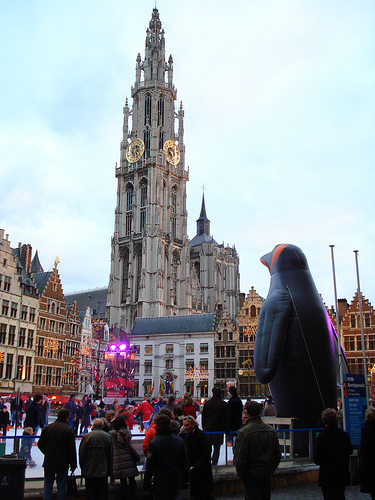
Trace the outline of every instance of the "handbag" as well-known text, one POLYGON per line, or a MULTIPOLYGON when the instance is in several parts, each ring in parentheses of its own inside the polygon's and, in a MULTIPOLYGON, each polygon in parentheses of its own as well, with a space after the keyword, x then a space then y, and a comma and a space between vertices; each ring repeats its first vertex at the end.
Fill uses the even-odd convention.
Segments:
POLYGON ((67 476, 66 485, 66 490, 67 496, 76 497, 78 496, 78 490, 76 482, 76 480, 73 470, 70 475, 67 476))
POLYGON ((357 459, 354 463, 352 470, 351 482, 353 486, 361 484, 364 474, 364 467, 363 460, 360 459, 362 458, 357 458, 357 459))

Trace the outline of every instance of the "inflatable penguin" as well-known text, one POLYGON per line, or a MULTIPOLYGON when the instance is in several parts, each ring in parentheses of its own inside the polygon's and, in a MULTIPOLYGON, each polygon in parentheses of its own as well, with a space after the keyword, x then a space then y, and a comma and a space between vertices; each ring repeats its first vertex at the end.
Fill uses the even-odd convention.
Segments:
MULTIPOLYGON (((282 244, 275 247, 273 251, 263 256, 260 261, 269 268, 271 279, 268 295, 261 308, 256 336, 254 356, 255 373, 259 382, 269 385, 274 401, 278 417, 294 417, 298 419, 294 425, 298 428, 307 428, 321 426, 320 415, 325 408, 336 408, 337 402, 336 384, 337 380, 335 341, 337 337, 332 323, 316 288, 308 266, 306 257, 299 247, 288 244, 282 244)), ((306 449, 307 444, 298 439, 301 448, 306 449)))

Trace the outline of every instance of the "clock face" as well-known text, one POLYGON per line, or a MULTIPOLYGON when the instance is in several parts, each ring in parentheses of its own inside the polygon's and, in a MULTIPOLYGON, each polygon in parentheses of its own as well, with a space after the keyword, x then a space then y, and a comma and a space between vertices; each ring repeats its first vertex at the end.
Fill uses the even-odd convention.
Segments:
POLYGON ((140 139, 136 137, 128 146, 126 152, 126 158, 129 162, 130 163, 134 163, 138 161, 142 156, 144 152, 145 148, 144 142, 140 139))
POLYGON ((179 163, 180 159, 180 152, 178 146, 171 140, 169 140, 164 143, 163 150, 166 156, 167 161, 172 165, 176 165, 179 163))

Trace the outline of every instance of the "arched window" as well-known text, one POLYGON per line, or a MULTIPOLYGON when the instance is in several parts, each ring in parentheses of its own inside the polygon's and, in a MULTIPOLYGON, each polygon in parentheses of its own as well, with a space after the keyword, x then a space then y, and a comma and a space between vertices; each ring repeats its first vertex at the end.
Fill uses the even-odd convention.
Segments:
POLYGON ((140 229, 141 233, 144 229, 146 224, 146 216, 147 194, 147 179, 143 178, 141 181, 140 188, 141 197, 140 204, 141 208, 140 209, 140 229))
POLYGON ((124 250, 124 254, 122 258, 122 282, 121 299, 121 303, 125 304, 128 291, 128 286, 129 264, 129 252, 127 248, 124 250))
POLYGON ((133 201, 133 197, 134 189, 132 184, 130 183, 129 182, 126 188, 126 202, 125 229, 125 233, 128 237, 131 233, 132 227, 132 217, 133 201))
POLYGON ((151 103, 151 95, 149 94, 148 93, 145 99, 145 116, 144 125, 151 125, 151 112, 152 108, 151 103))
POLYGON ((161 96, 158 102, 158 126, 163 126, 164 124, 164 100, 163 96, 161 96))
POLYGON ((177 237, 177 187, 173 185, 171 195, 172 215, 172 233, 173 237, 177 237))
POLYGON ((256 309, 255 305, 252 305, 250 308, 250 316, 252 317, 256 317, 256 309))
POLYGON ((148 158, 150 157, 150 131, 149 129, 145 129, 144 134, 145 153, 145 157, 148 158))

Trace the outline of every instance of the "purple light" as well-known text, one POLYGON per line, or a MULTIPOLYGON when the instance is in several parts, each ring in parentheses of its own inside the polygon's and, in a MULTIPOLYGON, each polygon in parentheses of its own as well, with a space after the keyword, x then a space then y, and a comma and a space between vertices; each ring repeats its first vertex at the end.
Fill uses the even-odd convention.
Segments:
POLYGON ((113 344, 109 346, 109 349, 112 351, 116 350, 117 346, 114 344, 113 344))
POLYGON ((120 352, 121 351, 122 351, 126 350, 127 346, 127 345, 123 343, 119 345, 120 352))

